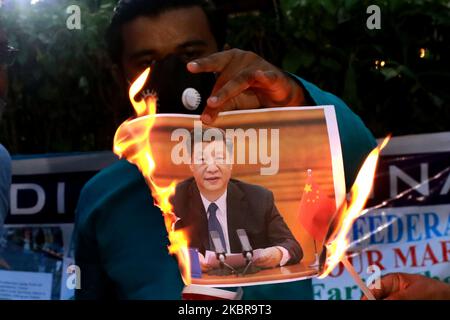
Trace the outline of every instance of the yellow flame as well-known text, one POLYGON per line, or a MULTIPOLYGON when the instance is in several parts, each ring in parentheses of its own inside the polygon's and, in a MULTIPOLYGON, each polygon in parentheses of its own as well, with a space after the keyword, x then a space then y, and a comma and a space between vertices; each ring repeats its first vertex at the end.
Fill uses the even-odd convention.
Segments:
POLYGON ((184 283, 188 286, 191 282, 190 260, 188 248, 188 239, 186 233, 182 230, 175 230, 174 225, 177 219, 173 212, 173 208, 169 200, 171 196, 175 193, 176 181, 172 181, 169 186, 159 186, 154 180, 152 176, 156 167, 151 147, 151 130, 155 122, 156 107, 157 99, 154 95, 138 101, 134 100, 136 96, 144 86, 150 73, 150 68, 147 68, 137 79, 131 86, 129 92, 129 97, 138 117, 142 119, 137 122, 130 119, 121 124, 117 130, 114 139, 114 151, 120 158, 124 157, 131 163, 136 165, 141 172, 150 188, 156 206, 160 208, 163 214, 166 229, 168 233, 170 244, 168 250, 170 254, 176 254, 184 283))
POLYGON ((343 209, 342 215, 334 233, 330 238, 329 236, 330 241, 325 245, 327 250, 327 256, 325 269, 319 277, 321 279, 326 277, 336 266, 342 259, 345 254, 349 244, 347 237, 348 233, 352 227, 354 222, 361 214, 363 210, 372 189, 378 160, 380 152, 386 145, 391 137, 388 136, 380 145, 373 149, 364 162, 350 191, 350 200, 348 206, 341 206, 343 209))

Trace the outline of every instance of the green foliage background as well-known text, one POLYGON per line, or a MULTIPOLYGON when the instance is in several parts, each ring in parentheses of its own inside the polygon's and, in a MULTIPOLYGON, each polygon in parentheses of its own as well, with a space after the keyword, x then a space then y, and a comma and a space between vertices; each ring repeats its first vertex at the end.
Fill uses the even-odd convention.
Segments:
MULTIPOLYGON (((255 51, 283 69, 295 73, 342 98, 360 116, 377 137, 390 133, 397 135, 450 130, 450 114, 450 6, 449 1, 403 0, 375 1, 353 0, 282 0, 274 12, 240 14, 231 16, 229 30, 229 42, 231 46, 255 51), (380 5, 382 15, 382 30, 370 30, 366 29, 367 7, 372 4, 380 5), (418 57, 420 48, 426 48, 425 58, 418 57), (385 66, 376 68, 375 60, 385 61, 385 66)), ((108 58, 104 50, 103 35, 116 0, 44 0, 36 5, 30 5, 28 0, 10 1, 10 6, 0 9, 0 20, 6 29, 11 44, 20 49, 17 61, 9 70, 10 78, 9 106, 0 126, 0 140, 13 154, 101 150, 110 149, 115 128, 127 117, 130 110, 113 81, 108 58), (80 5, 82 12, 82 30, 67 30, 66 25, 66 8, 73 4, 80 5)))

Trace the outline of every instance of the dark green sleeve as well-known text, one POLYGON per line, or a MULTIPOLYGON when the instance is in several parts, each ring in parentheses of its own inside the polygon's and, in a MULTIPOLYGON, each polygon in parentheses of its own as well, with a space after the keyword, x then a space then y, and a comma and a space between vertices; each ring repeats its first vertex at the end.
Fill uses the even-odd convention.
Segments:
POLYGON ((80 300, 90 300, 113 299, 118 299, 115 291, 113 282, 109 278, 100 261, 100 253, 94 239, 80 230, 82 228, 77 228, 74 233, 75 245, 75 257, 76 265, 80 268, 81 272, 80 280, 81 284, 81 288, 75 290, 75 299, 80 300))
POLYGON ((128 299, 180 299, 183 285, 176 259, 168 253, 168 239, 161 211, 153 205, 153 201, 150 192, 141 175, 135 167, 123 162, 114 166, 114 170, 107 171, 93 178, 84 188, 81 194, 76 213, 75 250, 75 263, 81 268, 81 289, 76 291, 76 298, 93 299, 111 298, 128 299))

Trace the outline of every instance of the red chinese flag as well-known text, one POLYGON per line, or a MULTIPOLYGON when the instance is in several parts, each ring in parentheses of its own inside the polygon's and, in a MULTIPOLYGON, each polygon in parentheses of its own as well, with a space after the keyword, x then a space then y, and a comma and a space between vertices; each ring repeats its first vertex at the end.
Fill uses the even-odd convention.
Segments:
POLYGON ((336 209, 335 202, 320 191, 319 187, 313 180, 312 174, 310 170, 308 170, 308 176, 304 187, 299 210, 299 222, 316 241, 322 241, 328 232, 329 225, 336 209))

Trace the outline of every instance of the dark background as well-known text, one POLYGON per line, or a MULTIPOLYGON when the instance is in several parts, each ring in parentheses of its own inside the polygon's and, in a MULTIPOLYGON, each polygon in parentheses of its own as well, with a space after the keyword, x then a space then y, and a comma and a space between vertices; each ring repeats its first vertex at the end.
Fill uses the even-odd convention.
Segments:
MULTIPOLYGON (((397 135, 445 131, 450 129, 450 62, 450 10, 448 1, 404 0, 375 1, 353 0, 234 0, 216 0, 217 5, 230 15, 228 43, 232 46, 254 51, 281 68, 294 73, 339 96, 360 116, 377 138, 390 133, 397 135), (373 4, 380 5, 382 21, 381 30, 370 30, 366 28, 367 7, 373 4)), ((0 20, 6 29, 11 44, 21 50, 15 63, 9 70, 11 83, 8 108, 0 125, 0 141, 14 154, 106 150, 111 149, 114 132, 120 123, 128 117, 130 110, 124 98, 117 96, 118 89, 112 80, 110 62, 104 50, 103 34, 111 16, 116 0, 42 0, 32 6, 28 0, 6 1, 0 12, 0 20), (80 5, 82 30, 67 30, 66 25, 66 8, 73 4, 80 5)))

